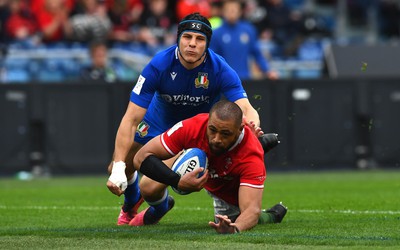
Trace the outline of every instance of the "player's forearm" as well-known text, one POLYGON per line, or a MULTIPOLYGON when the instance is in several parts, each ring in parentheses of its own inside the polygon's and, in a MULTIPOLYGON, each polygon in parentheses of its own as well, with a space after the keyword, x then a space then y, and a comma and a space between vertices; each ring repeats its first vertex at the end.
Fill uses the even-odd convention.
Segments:
POLYGON ((173 171, 158 158, 154 155, 150 155, 144 159, 140 164, 139 171, 143 174, 152 179, 158 182, 177 188, 181 177, 176 173, 173 171))
POLYGON ((135 129, 128 125, 124 125, 122 122, 116 136, 115 144, 114 157, 114 161, 118 162, 119 161, 123 161, 125 162, 127 156, 133 143, 134 139, 134 133, 135 129))
POLYGON ((254 121, 254 122, 259 128, 260 124, 260 120, 258 112, 252 107, 250 107, 246 109, 244 113, 245 116, 247 121, 254 121))
POLYGON ((261 208, 248 208, 241 212, 241 213, 235 222, 236 226, 239 231, 245 231, 250 229, 257 225, 259 216, 260 216, 261 212, 261 208))
POLYGON ((236 101, 234 102, 239 105, 243 112, 243 114, 247 122, 253 121, 256 125, 258 128, 260 125, 260 121, 258 112, 252 106, 247 98, 243 98, 236 101))

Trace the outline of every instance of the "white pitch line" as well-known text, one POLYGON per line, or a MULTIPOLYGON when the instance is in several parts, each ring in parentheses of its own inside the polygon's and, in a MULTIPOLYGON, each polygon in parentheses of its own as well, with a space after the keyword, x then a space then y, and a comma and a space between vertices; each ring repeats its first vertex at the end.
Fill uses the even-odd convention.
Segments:
MULTIPOLYGON (((90 211, 109 210, 119 210, 120 206, 113 207, 109 206, 103 206, 105 207, 97 206, 16 206, 0 205, 0 210, 86 210, 90 211)), ((181 207, 175 206, 174 209, 184 210, 195 211, 199 211, 204 210, 202 211, 212 210, 212 208, 206 208, 206 209, 199 207, 181 207)))
POLYGON ((14 210, 114 210, 119 208, 117 207, 113 207, 107 206, 109 207, 91 206, 14 206, 0 205, 0 209, 9 210, 7 209, 14 210))
MULTIPOLYGON (((90 211, 109 210, 117 210, 121 208, 118 206, 103 206, 105 207, 99 206, 18 206, 0 205, 0 210, 86 210, 90 211)), ((288 209, 289 212, 306 213, 328 213, 351 214, 378 214, 395 215, 400 214, 400 211, 382 210, 364 210, 366 211, 358 210, 310 210, 302 209, 296 210, 288 209)), ((175 206, 174 210, 175 209, 179 210, 200 211, 212 211, 213 209, 212 207, 208 208, 192 207, 185 207, 175 206)))
POLYGON ((383 211, 369 210, 364 211, 356 210, 288 210, 302 213, 331 213, 350 214, 389 214, 391 215, 400 214, 400 211, 395 211, 381 210, 383 211))

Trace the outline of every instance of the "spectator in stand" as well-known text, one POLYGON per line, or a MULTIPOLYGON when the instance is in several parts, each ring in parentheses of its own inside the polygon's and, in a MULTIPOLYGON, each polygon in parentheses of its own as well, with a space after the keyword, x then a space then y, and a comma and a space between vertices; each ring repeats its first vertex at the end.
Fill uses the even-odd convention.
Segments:
POLYGON ((64 41, 66 37, 66 34, 69 29, 69 14, 73 6, 73 0, 39 0, 31 2, 32 9, 38 23, 40 32, 42 37, 41 40, 45 43, 64 41), (39 5, 40 2, 43 5, 39 5))
POLYGON ((133 32, 131 32, 131 26, 138 22, 141 14, 142 14, 144 6, 141 0, 107 0, 106 4, 108 11, 108 16, 112 24, 112 30, 110 36, 110 41, 121 42, 133 42, 136 38, 133 32))
POLYGON ((208 18, 210 22, 213 29, 215 29, 221 26, 223 22, 222 15, 222 0, 212 0, 210 4, 210 17, 208 18))
POLYGON ((10 15, 6 21, 4 27, 5 25, 6 35, 11 41, 16 42, 20 41, 21 42, 25 42, 34 37, 34 35, 38 32, 38 28, 35 17, 33 15, 29 10, 29 6, 25 0, 11 0, 9 3, 9 9, 10 15))
POLYGON ((87 82, 98 83, 114 83, 117 79, 116 73, 112 67, 108 66, 108 49, 106 43, 99 41, 95 41, 91 43, 89 50, 91 61, 91 65, 83 69, 81 73, 81 78, 87 82))
POLYGON ((107 9, 104 0, 80 0, 76 3, 76 7, 74 12, 71 16, 69 20, 71 25, 70 26, 69 34, 71 39, 76 41, 85 42, 90 42, 94 40, 104 40, 108 38, 111 31, 111 22, 107 14, 107 9))
POLYGON ((275 42, 282 50, 284 56, 292 56, 296 54, 301 34, 303 20, 301 12, 295 11, 291 11, 285 4, 283 0, 262 0, 259 5, 264 10, 262 12, 264 16, 255 24, 259 33, 259 37, 261 40, 275 42))
POLYGON ((223 3, 222 14, 224 21, 223 23, 219 28, 214 30, 213 40, 211 42, 210 47, 218 54, 224 57, 228 63, 238 74, 242 80, 246 80, 254 78, 254 77, 250 69, 250 62, 252 58, 255 61, 262 73, 264 77, 271 79, 277 79, 278 75, 275 71, 271 70, 266 59, 264 57, 258 44, 258 38, 256 30, 251 23, 241 19, 243 7, 241 0, 228 0, 223 3))
POLYGON ((142 42, 146 47, 149 53, 153 54, 164 48, 173 44, 176 42, 176 29, 175 25, 176 21, 174 15, 168 8, 168 0, 147 0, 145 6, 145 7, 138 24, 139 25, 138 34, 138 41, 142 42))
MULTIPOLYGON (((30 7, 31 11, 35 13, 42 10, 45 4, 46 0, 28 0, 26 1, 30 2, 30 7)), ((74 8, 75 2, 78 0, 63 0, 64 3, 69 10, 71 10, 74 8)))
POLYGON ((211 8, 209 0, 178 0, 176 6, 176 12, 177 18, 178 20, 182 20, 187 15, 192 13, 197 12, 206 17, 210 17, 210 8, 211 8))

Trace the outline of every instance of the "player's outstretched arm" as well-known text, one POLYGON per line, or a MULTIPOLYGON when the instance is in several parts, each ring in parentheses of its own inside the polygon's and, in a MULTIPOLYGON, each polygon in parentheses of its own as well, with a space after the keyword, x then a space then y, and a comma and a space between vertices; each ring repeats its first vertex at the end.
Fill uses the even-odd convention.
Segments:
POLYGON ((249 230, 250 229, 257 225, 259 216, 260 216, 262 203, 263 189, 261 189, 245 186, 240 186, 239 191, 239 202, 240 214, 235 222, 236 227, 241 231, 249 230))
POLYGON ((114 194, 119 196, 123 193, 127 186, 127 177, 126 173, 133 174, 134 170, 131 162, 126 163, 127 156, 132 147, 134 140, 135 132, 138 125, 142 120, 147 110, 131 102, 130 102, 127 109, 125 114, 121 121, 120 125, 117 132, 115 143, 115 148, 112 166, 111 173, 106 185, 109 190, 114 194))

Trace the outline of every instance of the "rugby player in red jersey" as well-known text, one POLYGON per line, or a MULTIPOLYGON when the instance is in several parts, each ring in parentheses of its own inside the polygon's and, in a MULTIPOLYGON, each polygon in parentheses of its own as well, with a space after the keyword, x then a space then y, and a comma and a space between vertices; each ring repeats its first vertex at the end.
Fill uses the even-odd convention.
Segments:
POLYGON ((215 221, 208 223, 219 233, 234 233, 253 228, 258 223, 280 223, 288 210, 281 204, 277 204, 270 209, 262 211, 262 201, 266 171, 264 163, 264 151, 252 129, 244 124, 242 111, 237 104, 227 101, 219 101, 211 108, 210 113, 200 114, 180 122, 167 131, 151 140, 140 149, 134 159, 134 167, 144 175, 140 183, 140 189, 143 197, 151 206, 134 217, 129 224, 133 226, 141 226, 157 223, 173 206, 174 202, 171 196, 164 202, 168 194, 167 186, 169 185, 183 191, 199 191, 204 187, 214 200, 215 221), (206 152, 209 164, 205 174, 198 179, 197 175, 202 169, 197 169, 181 177, 161 161, 173 157, 183 150, 190 148, 199 148, 206 152))

